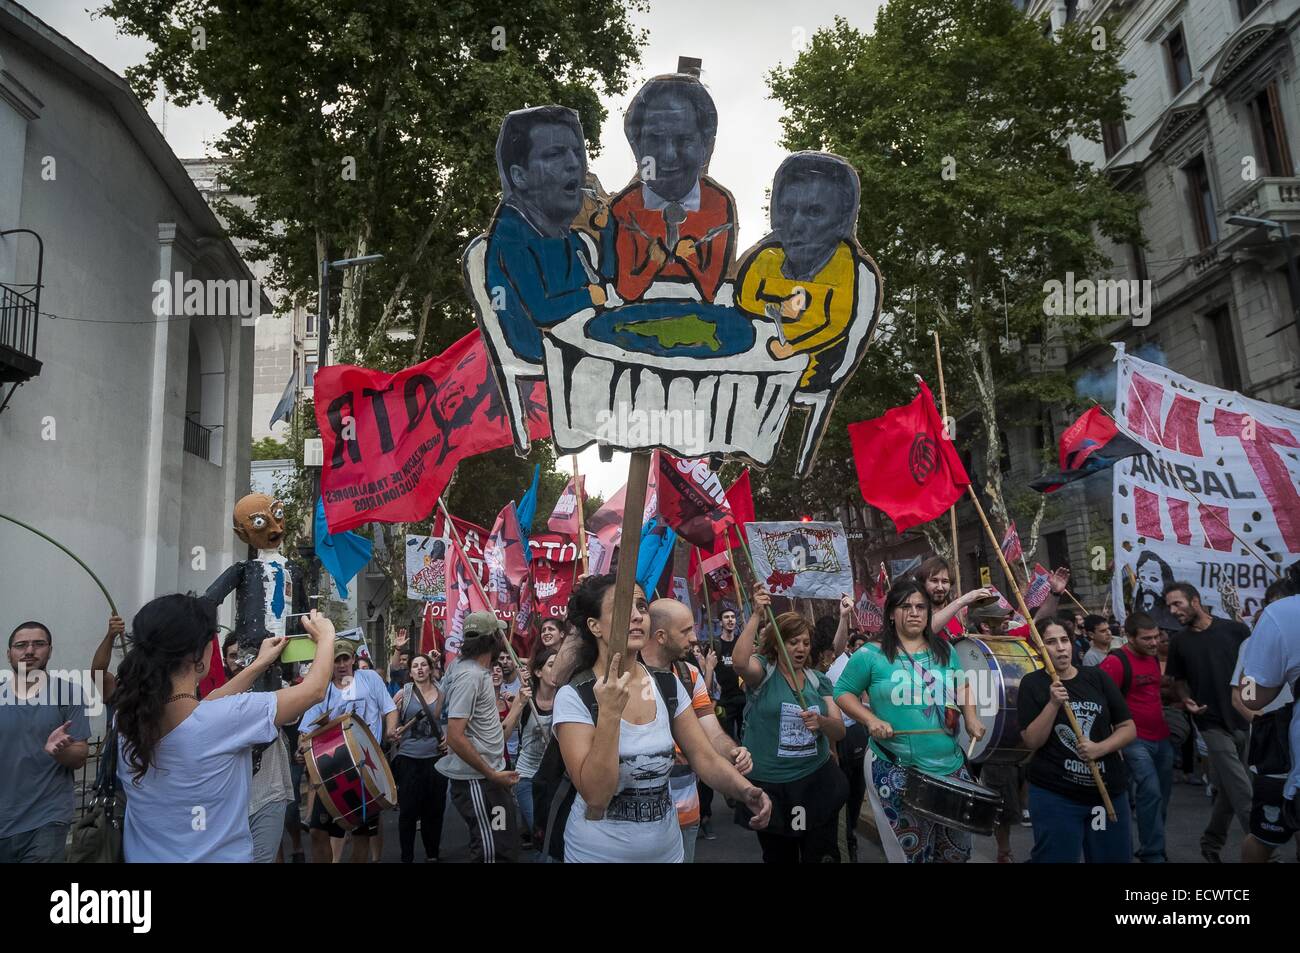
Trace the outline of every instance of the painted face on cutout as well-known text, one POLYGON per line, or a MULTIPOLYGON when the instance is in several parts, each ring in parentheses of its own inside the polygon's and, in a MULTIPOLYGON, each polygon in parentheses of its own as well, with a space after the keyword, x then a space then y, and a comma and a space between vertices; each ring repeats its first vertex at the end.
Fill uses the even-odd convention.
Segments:
POLYGON ((284 535, 284 509, 282 503, 264 494, 256 493, 247 495, 237 502, 234 512, 234 531, 238 538, 258 550, 278 550, 284 535))

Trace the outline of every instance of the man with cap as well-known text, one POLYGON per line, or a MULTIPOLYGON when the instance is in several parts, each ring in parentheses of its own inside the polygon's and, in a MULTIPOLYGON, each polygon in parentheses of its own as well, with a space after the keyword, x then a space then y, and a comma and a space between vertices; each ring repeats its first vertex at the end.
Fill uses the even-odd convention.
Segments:
MULTIPOLYGON (((341 639, 335 641, 335 656, 332 679, 323 701, 308 709, 299 724, 300 735, 299 754, 311 745, 306 736, 323 725, 346 714, 352 714, 367 726, 378 743, 396 730, 398 717, 395 704, 382 677, 371 669, 354 669, 356 650, 354 642, 341 639)), ((309 823, 311 833, 313 861, 317 863, 338 862, 341 856, 345 831, 329 814, 324 798, 317 796, 309 823)), ((370 838, 378 833, 380 817, 377 813, 352 830, 354 863, 368 862, 370 838)))
POLYGON ((445 679, 448 754, 439 760, 434 768, 448 778, 452 802, 470 830, 470 862, 516 862, 520 839, 516 803, 511 789, 519 781, 518 771, 506 770, 504 754, 505 741, 490 670, 504 646, 504 624, 491 612, 475 612, 467 616, 462 627, 463 639, 459 657, 445 679))

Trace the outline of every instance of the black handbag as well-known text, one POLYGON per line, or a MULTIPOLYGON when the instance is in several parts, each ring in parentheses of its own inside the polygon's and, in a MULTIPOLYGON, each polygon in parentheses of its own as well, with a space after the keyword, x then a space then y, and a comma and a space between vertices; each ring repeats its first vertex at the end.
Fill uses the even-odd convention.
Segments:
POLYGON ((91 801, 86 812, 74 823, 67 858, 68 863, 123 863, 123 831, 125 808, 125 800, 117 782, 118 750, 118 735, 114 721, 102 747, 91 801))

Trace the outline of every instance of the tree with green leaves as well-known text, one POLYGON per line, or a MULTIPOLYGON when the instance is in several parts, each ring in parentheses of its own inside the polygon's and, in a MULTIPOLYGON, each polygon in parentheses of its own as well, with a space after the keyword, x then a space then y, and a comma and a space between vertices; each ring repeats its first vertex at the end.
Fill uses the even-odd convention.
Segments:
MULTIPOLYGON (((395 371, 438 353, 475 327, 461 279, 460 256, 470 237, 486 229, 501 192, 494 152, 500 120, 512 110, 543 103, 563 104, 578 111, 593 154, 607 114, 600 100, 623 92, 645 36, 629 20, 639 0, 592 4, 577 0, 341 0, 324 4, 303 0, 109 0, 97 13, 113 18, 120 32, 149 40, 153 50, 126 77, 145 102, 159 86, 180 107, 205 97, 233 123, 213 144, 226 161, 221 179, 231 194, 253 198, 251 211, 228 201, 218 203, 233 236, 252 242, 251 258, 271 263, 269 284, 280 292, 286 310, 299 302, 315 309, 323 260, 383 253, 384 262, 348 270, 332 284, 332 351, 338 361, 395 371)), ((547 474, 547 487, 559 479, 550 445, 537 442, 527 461, 505 450, 463 462, 448 501, 461 516, 490 524, 502 502, 523 493, 538 462, 547 474)), ((301 462, 302 439, 318 435, 308 407, 299 406, 288 444, 294 460, 301 462)), ((302 472, 292 483, 297 532, 310 517, 311 482, 302 472)), ((401 538, 401 526, 383 529, 390 541, 401 538)))
MULTIPOLYGON (((792 65, 769 74, 770 88, 785 108, 783 145, 791 149, 822 149, 842 155, 858 169, 862 187, 858 237, 880 266, 885 283, 884 332, 841 397, 810 483, 843 498, 843 486, 856 486, 844 426, 911 398, 914 372, 935 384, 932 330, 942 337, 951 416, 972 412, 978 420, 978 440, 955 436, 982 453, 981 479, 995 530, 1003 532, 1016 511, 1037 507, 1024 536, 1030 559, 1047 500, 1010 497, 1002 485, 1000 427, 1031 423, 1046 408, 1067 406, 1076 400, 1069 377, 1044 344, 1094 339, 1104 318, 1082 315, 1049 318, 1044 312, 1044 283, 1110 268, 1097 240, 1137 241, 1137 199, 1116 189, 1101 170, 1070 156, 1071 138, 1099 140, 1103 123, 1123 119, 1125 74, 1117 41, 1104 29, 1067 27, 1051 35, 1005 0, 890 0, 867 35, 842 20, 816 33, 792 65)), ((923 528, 936 551, 952 556, 944 525, 939 520, 923 528)))

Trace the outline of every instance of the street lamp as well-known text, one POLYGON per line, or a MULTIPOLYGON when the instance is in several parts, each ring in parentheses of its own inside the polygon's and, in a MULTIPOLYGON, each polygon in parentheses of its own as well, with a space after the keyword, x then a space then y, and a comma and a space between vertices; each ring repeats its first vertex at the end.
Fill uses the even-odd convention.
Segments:
MULTIPOLYGON (((1289 293, 1293 310, 1293 322, 1300 331, 1300 273, 1297 269, 1295 250, 1290 240, 1291 233, 1287 222, 1235 214, 1226 219, 1227 224, 1242 227, 1268 230, 1275 229, 1279 230, 1287 254, 1287 277, 1289 293)), ((1285 329, 1284 325, 1265 335, 1266 338, 1279 333, 1285 329)))
POLYGON ((329 287, 329 276, 332 269, 342 270, 383 260, 382 253, 330 261, 326 257, 321 266, 320 289, 318 347, 317 365, 318 369, 328 364, 329 324, 329 310, 330 306, 329 287))

